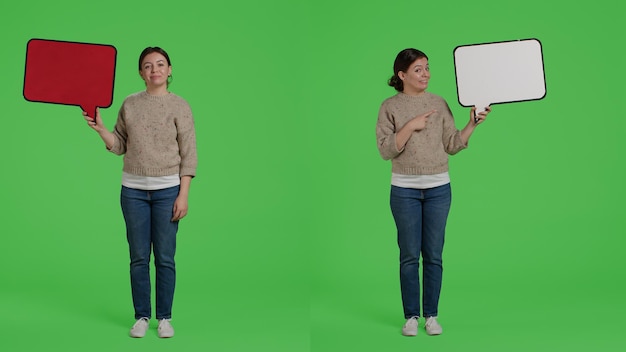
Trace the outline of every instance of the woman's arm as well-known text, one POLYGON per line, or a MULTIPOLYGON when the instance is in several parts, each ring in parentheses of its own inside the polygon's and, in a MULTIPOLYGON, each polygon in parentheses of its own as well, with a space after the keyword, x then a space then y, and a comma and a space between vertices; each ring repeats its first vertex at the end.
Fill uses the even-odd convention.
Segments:
POLYGON ((415 117, 408 122, 398 130, 396 130, 396 125, 393 117, 383 105, 380 110, 376 128, 376 133, 378 148, 382 158, 386 160, 393 159, 401 153, 413 132, 421 130, 425 128, 428 117, 437 111, 433 110, 429 112, 415 117))
POLYGON ((487 116, 491 111, 491 107, 486 107, 484 111, 476 115, 475 113, 476 109, 475 107, 472 107, 470 111, 470 119, 466 126, 461 130, 460 136, 465 145, 467 144, 477 125, 481 124, 485 120, 487 116))
POLYGON ((96 131, 104 142, 106 146, 106 148, 110 150, 113 146, 115 142, 115 137, 113 133, 109 131, 103 123, 99 112, 99 108, 96 108, 96 114, 95 118, 89 117, 86 112, 83 112, 83 115, 89 126, 96 131))
POLYGON ((176 199, 174 204, 172 221, 177 221, 183 218, 187 215, 188 209, 188 197, 192 176, 182 176, 180 182, 180 188, 178 197, 176 199))
POLYGON ((413 132, 423 130, 426 126, 427 121, 429 116, 436 112, 436 110, 431 110, 430 112, 417 116, 405 124, 396 135, 396 147, 399 151, 403 149, 410 138, 413 132))

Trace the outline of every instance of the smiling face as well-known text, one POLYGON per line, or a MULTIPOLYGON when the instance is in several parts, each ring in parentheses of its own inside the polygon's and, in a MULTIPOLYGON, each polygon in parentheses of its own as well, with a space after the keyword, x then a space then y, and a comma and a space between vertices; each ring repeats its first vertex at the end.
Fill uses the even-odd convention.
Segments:
POLYGON ((172 69, 166 57, 157 52, 152 52, 143 58, 141 65, 140 75, 145 82, 149 92, 154 92, 166 90, 168 78, 171 75, 172 69))
POLYGON ((414 61, 405 72, 401 71, 398 72, 398 76, 403 82, 404 87, 403 92, 409 95, 418 95, 423 93, 427 89, 430 76, 428 61, 424 56, 414 61))

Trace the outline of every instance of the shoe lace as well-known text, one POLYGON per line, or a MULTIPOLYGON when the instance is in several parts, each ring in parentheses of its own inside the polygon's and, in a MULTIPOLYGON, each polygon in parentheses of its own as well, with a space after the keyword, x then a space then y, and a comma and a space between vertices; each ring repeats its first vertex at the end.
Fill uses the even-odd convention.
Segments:
POLYGON ((146 324, 150 321, 146 318, 141 318, 137 320, 133 326, 133 329, 137 327, 141 324, 145 322, 146 324))
POLYGON ((427 326, 436 325, 437 323, 437 321, 435 317, 431 317, 427 318, 425 325, 427 326))
POLYGON ((417 324, 417 317, 413 317, 409 318, 405 324, 405 327, 409 327, 408 326, 417 324))

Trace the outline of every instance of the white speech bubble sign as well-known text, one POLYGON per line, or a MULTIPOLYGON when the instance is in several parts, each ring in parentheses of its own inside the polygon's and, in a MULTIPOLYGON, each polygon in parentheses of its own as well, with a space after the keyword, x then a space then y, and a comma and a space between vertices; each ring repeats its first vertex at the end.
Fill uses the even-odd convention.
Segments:
POLYGON ((519 40, 457 46, 454 50, 454 59, 458 98, 461 105, 467 107, 476 106, 478 112, 483 111, 485 107, 495 104, 527 101, 542 99, 546 94, 545 76, 541 43, 536 39, 525 39, 519 40))

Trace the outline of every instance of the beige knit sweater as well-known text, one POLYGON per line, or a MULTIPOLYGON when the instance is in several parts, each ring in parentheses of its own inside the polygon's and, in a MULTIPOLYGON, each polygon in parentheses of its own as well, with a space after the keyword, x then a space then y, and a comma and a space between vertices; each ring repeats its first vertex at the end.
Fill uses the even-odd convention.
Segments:
POLYGON ((429 175, 448 172, 448 154, 454 154, 468 146, 460 139, 460 132, 455 126, 452 114, 445 100, 439 96, 428 92, 424 93, 418 96, 411 96, 403 93, 399 93, 385 100, 380 107, 376 129, 376 133, 379 151, 384 160, 392 159, 392 172, 407 175, 429 175), (409 121, 415 117, 434 109, 438 111, 428 118, 426 128, 413 133, 402 151, 396 148, 396 133, 409 121))
POLYGON ((124 154, 124 171, 134 175, 145 176, 165 176, 178 174, 182 176, 195 176, 197 164, 196 142, 193 117, 190 107, 184 99, 172 93, 161 96, 150 95, 145 91, 129 95, 121 106, 113 133, 115 137, 115 142, 110 151, 118 155, 124 154))

